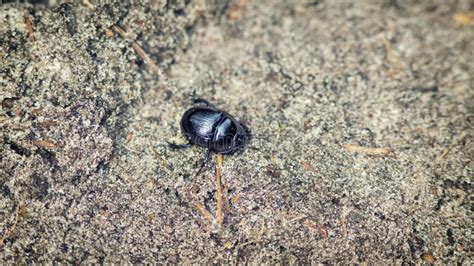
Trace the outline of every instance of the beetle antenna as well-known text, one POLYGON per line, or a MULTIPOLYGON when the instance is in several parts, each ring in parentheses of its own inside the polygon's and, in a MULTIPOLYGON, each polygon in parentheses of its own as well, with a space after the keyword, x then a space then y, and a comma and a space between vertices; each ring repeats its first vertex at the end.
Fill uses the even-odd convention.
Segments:
POLYGON ((201 172, 205 166, 206 166, 210 159, 211 155, 211 151, 209 148, 206 153, 205 158, 198 171, 196 172, 195 177, 197 177, 201 172))
POLYGON ((208 101, 204 99, 200 98, 195 98, 193 99, 192 100, 193 104, 202 104, 208 107, 214 107, 214 105, 213 105, 208 101))
POLYGON ((284 136, 288 134, 282 133, 283 134, 272 133, 266 134, 268 133, 252 134, 254 133, 250 134, 251 138, 254 139, 267 139, 271 137, 284 136))
POLYGON ((167 141, 169 147, 173 149, 182 149, 187 148, 191 146, 191 143, 181 144, 172 143, 167 141))

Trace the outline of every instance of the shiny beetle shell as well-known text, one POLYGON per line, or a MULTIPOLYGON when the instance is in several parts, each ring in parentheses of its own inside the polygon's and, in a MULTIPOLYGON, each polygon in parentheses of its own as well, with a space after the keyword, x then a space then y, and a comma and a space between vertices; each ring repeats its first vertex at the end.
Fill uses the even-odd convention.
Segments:
POLYGON ((232 116, 226 112, 217 110, 217 109, 211 106, 196 106, 187 110, 182 117, 181 122, 181 128, 183 133, 191 144, 207 148, 211 151, 223 154, 231 154, 238 150, 242 149, 246 144, 250 136, 250 133, 247 127, 239 122, 232 116))

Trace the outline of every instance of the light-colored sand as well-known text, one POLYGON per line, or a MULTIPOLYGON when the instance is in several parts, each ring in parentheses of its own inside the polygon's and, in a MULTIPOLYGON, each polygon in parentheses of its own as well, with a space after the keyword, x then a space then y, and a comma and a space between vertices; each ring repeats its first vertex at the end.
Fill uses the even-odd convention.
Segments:
POLYGON ((261 261, 270 262, 365 262, 472 262, 472 140, 474 36, 473 7, 468 1, 431 1, 413 5, 405 1, 339 1, 238 1, 164 5, 157 4, 96 6, 94 10, 79 4, 64 5, 48 10, 14 5, 0 5, 1 88, 0 237, 13 227, 17 209, 19 221, 0 249, 0 260, 6 263, 59 261, 64 262, 228 262, 261 261), (223 159, 224 221, 222 227, 206 219, 202 213, 216 214, 215 157, 203 175, 192 177, 204 156, 204 149, 170 150, 165 141, 182 141, 178 121, 193 97, 205 98, 244 121, 253 131, 253 140, 243 152, 223 159), (129 32, 122 36, 111 31, 114 24, 129 32))

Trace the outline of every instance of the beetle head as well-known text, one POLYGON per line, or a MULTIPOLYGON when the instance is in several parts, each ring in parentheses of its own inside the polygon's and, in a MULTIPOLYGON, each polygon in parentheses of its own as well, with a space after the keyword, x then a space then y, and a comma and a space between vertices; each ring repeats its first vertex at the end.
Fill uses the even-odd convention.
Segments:
POLYGON ((244 124, 240 123, 240 127, 236 134, 234 139, 235 143, 234 145, 235 149, 235 150, 239 150, 243 148, 249 141, 251 137, 251 133, 250 129, 246 126, 244 124))

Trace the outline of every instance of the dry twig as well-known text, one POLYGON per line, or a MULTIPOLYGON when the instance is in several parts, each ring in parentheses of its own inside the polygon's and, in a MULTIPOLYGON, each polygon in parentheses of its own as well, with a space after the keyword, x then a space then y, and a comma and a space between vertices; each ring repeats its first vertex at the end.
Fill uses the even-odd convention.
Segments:
POLYGON ((158 68, 157 66, 145 52, 139 44, 135 41, 132 44, 132 46, 135 50, 138 55, 145 63, 147 65, 153 70, 155 71, 159 69, 158 68))
POLYGON ((223 159, 223 155, 219 153, 218 152, 217 159, 216 178, 216 182, 217 202, 217 220, 218 224, 222 224, 223 220, 223 215, 222 210, 223 204, 222 200, 221 181, 222 165, 223 159))
POLYGON ((348 235, 347 234, 347 222, 345 218, 341 215, 340 219, 340 223, 342 230, 343 237, 344 236, 348 235))
POLYGON ((33 24, 31 20, 28 15, 25 15, 24 18, 24 20, 30 41, 34 42, 35 40, 34 33, 33 24))
POLYGON ((453 139, 453 140, 451 144, 448 148, 443 151, 443 153, 436 158, 435 161, 436 164, 440 162, 441 160, 445 159, 450 152, 454 147, 455 146, 464 140, 469 134, 465 133, 458 139, 453 139))
POLYGON ((197 203, 196 206, 197 210, 210 222, 212 222, 213 218, 210 212, 206 210, 206 209, 203 204, 199 203, 197 203))
POLYGON ((52 141, 46 140, 36 140, 32 141, 32 145, 33 143, 34 145, 46 148, 51 148, 56 146, 52 141))
POLYGON ((83 4, 89 8, 89 9, 93 9, 95 8, 93 4, 88 0, 83 0, 83 4))
MULTIPOLYGON (((154 71, 158 71, 159 69, 155 63, 153 61, 143 49, 136 41, 132 41, 132 47, 140 58, 142 59, 144 63, 148 66, 154 71)), ((120 35, 120 36, 125 39, 129 39, 128 38, 130 34, 128 31, 126 31, 119 26, 115 25, 112 26, 113 31, 120 35)), ((130 29, 129 26, 128 29, 130 29)))

